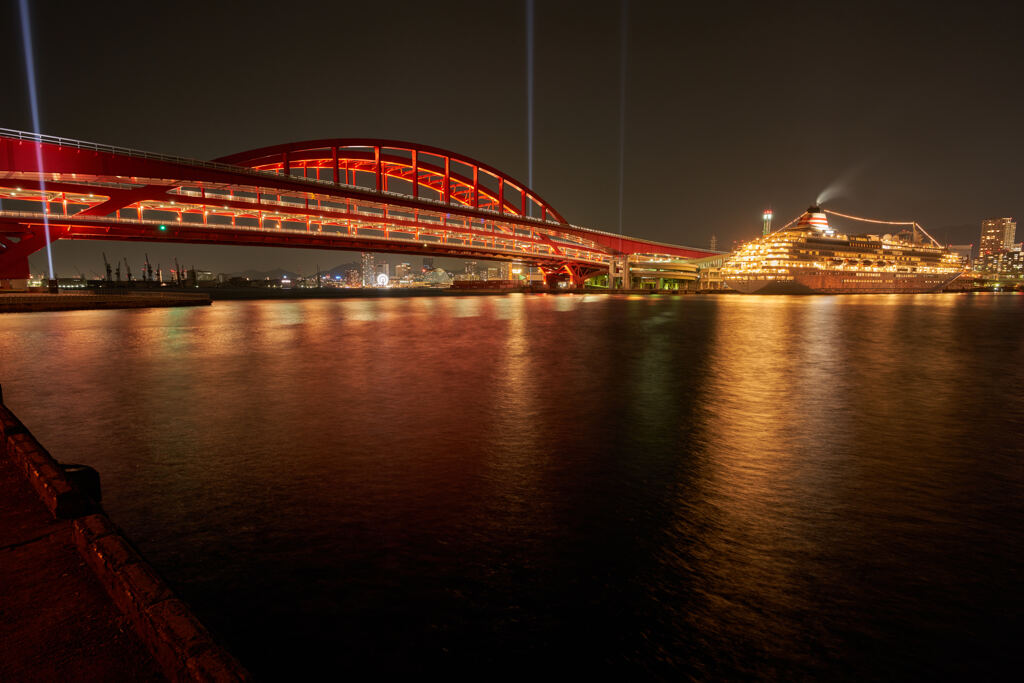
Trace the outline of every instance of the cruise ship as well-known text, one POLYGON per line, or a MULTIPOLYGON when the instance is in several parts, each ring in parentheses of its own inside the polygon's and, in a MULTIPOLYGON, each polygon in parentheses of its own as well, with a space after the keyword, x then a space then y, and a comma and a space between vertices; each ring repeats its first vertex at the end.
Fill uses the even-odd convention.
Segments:
POLYGON ((960 258, 944 248, 915 223, 906 223, 912 228, 895 235, 883 234, 843 235, 830 228, 826 213, 818 206, 812 206, 791 225, 743 245, 723 264, 721 271, 726 286, 742 293, 778 294, 921 293, 940 291, 964 272, 960 258))

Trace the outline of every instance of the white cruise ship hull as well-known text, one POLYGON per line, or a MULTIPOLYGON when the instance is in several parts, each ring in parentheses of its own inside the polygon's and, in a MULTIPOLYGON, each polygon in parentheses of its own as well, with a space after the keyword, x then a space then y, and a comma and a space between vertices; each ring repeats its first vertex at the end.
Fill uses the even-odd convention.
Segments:
POLYGON ((726 278, 725 282, 731 289, 748 294, 816 294, 927 293, 941 291, 960 275, 960 273, 918 273, 843 271, 824 272, 816 270, 794 273, 791 279, 752 279, 726 278))

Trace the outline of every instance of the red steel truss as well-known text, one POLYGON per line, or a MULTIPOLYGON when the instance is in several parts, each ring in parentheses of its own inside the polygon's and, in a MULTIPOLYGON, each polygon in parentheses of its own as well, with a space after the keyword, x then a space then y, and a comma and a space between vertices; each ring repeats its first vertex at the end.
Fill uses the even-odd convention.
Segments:
POLYGON ((577 285, 591 275, 607 271, 610 260, 630 253, 696 259, 711 252, 630 238, 572 225, 537 193, 515 179, 473 159, 441 149, 397 141, 357 139, 311 141, 258 149, 207 162, 0 129, 0 279, 28 278, 28 255, 45 246, 44 221, 49 223, 50 239, 130 240, 337 249, 515 261, 541 268, 549 278, 567 278, 577 285))

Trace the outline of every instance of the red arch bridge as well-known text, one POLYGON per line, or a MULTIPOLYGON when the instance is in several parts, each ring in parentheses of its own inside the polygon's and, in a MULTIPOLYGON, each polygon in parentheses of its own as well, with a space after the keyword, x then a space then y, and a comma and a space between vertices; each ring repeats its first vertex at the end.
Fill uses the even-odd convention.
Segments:
POLYGON ((571 224, 533 189, 486 164, 446 150, 406 142, 364 139, 331 139, 286 144, 249 151, 206 162, 0 128, 0 284, 29 278, 28 256, 45 247, 47 229, 51 240, 113 240, 315 248, 430 255, 512 261, 541 269, 549 285, 560 279, 579 287, 586 278, 608 272, 611 285, 631 286, 635 277, 651 276, 696 280, 696 267, 690 262, 713 252, 617 235, 571 224))

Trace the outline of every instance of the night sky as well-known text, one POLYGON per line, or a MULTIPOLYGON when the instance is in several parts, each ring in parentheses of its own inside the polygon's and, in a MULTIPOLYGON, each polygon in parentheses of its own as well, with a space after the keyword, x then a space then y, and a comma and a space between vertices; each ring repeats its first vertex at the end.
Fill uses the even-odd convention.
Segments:
MULTIPOLYGON (((942 242, 976 242, 982 218, 1024 214, 1022 47, 1018 11, 1008 5, 852 2, 805 4, 715 2, 694 10, 689 3, 629 2, 626 57, 624 233, 703 248, 716 233, 721 247, 760 234, 760 212, 769 205, 783 222, 800 213, 822 190, 838 181, 840 193, 826 206, 866 216, 919 221, 942 242)), ((472 156, 525 181, 528 171, 525 2, 343 3, 32 3, 42 133, 204 159, 281 142, 333 137, 375 137, 415 141, 472 156)), ((537 2, 535 25, 534 187, 572 223, 618 232, 621 6, 620 2, 537 2)), ((179 258, 201 269, 227 272, 280 266, 308 272, 357 259, 354 254, 232 247, 56 243, 57 270, 100 271, 99 250, 136 259, 147 249, 154 261, 179 258)), ((0 54, 7 66, 0 103, 0 127, 31 129, 17 2, 4 0, 0 54)), ((37 253, 32 271, 43 269, 37 253)))

